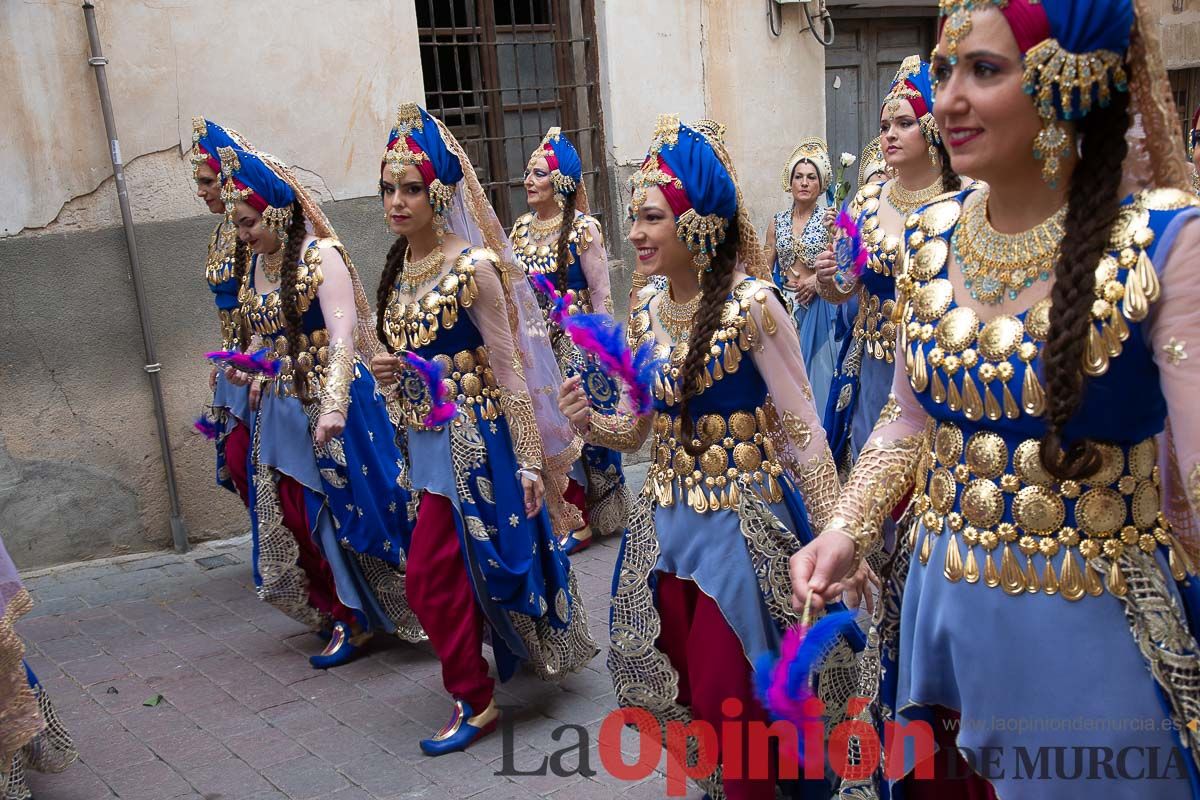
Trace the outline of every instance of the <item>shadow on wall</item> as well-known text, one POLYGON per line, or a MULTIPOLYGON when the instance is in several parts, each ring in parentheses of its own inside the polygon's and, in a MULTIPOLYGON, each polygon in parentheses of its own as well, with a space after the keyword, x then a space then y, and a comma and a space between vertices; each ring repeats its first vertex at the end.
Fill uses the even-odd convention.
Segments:
POLYGON ((16 459, 8 451, 4 439, 0 436, 0 527, 7 549, 19 569, 27 569, 128 551, 131 543, 142 540, 135 491, 111 476, 85 466, 52 460, 16 459))

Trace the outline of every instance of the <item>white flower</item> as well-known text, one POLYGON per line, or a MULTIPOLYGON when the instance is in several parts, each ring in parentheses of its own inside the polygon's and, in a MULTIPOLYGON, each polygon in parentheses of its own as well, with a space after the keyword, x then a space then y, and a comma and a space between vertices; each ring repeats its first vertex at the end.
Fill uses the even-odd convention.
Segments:
POLYGON ((857 158, 851 153, 843 152, 840 157, 840 163, 843 168, 848 167, 854 164, 857 158))

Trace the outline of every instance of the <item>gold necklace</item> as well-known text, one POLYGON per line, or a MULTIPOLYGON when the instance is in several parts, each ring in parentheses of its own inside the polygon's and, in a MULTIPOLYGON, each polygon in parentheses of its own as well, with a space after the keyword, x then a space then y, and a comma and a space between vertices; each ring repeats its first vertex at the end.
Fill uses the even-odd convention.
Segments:
POLYGON ((399 284, 402 291, 411 294, 440 273, 444 264, 445 256, 441 247, 435 247, 429 254, 415 262, 411 260, 411 250, 406 249, 402 273, 399 284))
POLYGON ((657 317, 661 326, 671 337, 675 342, 683 342, 688 340, 694 319, 698 311, 702 296, 699 291, 691 300, 681 304, 673 301, 669 291, 663 294, 657 312, 657 317))
POLYGON ((919 207, 926 204, 935 197, 943 193, 943 186, 940 178, 929 186, 915 191, 908 190, 901 185, 898 179, 891 182, 888 198, 888 202, 901 216, 905 218, 919 207))
POLYGON ((564 214, 560 211, 557 215, 548 220, 542 220, 534 213, 529 223, 529 232, 531 237, 535 240, 540 240, 545 238, 560 231, 564 214))
POLYGON ((984 190, 982 199, 965 209, 952 236, 952 245, 962 264, 964 283, 973 299, 986 304, 1000 304, 1006 297, 1014 301, 1025 288, 1032 286, 1035 281, 1048 281, 1053 274, 1064 232, 1065 205, 1048 218, 1030 230, 1015 234, 1000 233, 993 228, 987 217, 988 191, 984 190))
POLYGON ((281 247, 273 253, 263 255, 263 273, 267 280, 273 283, 280 283, 285 248, 281 247))

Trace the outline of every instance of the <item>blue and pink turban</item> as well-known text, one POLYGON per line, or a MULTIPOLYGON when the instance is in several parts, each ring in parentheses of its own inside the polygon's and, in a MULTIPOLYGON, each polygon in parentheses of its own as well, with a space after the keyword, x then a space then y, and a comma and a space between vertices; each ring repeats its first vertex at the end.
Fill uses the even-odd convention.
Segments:
POLYGON ((452 199, 457 185, 464 177, 463 168, 459 158, 447 146, 438 123, 426 110, 411 102, 400 104, 395 123, 389 134, 388 144, 383 157, 383 164, 390 165, 394 180, 398 181, 406 165, 417 167, 429 192, 430 202, 436 213, 444 213, 452 199))

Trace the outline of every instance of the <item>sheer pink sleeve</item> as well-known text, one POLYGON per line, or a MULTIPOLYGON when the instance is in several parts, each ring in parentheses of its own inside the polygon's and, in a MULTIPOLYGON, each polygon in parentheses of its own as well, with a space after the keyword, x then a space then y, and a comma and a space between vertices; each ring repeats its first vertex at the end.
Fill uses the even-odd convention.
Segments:
POLYGON ((611 285, 607 257, 601 232, 598 223, 590 218, 587 225, 581 230, 577 246, 581 268, 586 279, 593 312, 613 315, 613 304, 611 294, 611 285))
POLYGON ((1195 522, 1200 516, 1200 408, 1195 400, 1200 394, 1200 278, 1200 220, 1193 218, 1182 225, 1160 272, 1161 300, 1153 306, 1148 321, 1154 357, 1160 371, 1161 385, 1166 398, 1170 420, 1165 449, 1175 462, 1163 467, 1164 497, 1169 511, 1174 507, 1173 522, 1190 524, 1193 541, 1187 541, 1189 553, 1197 553, 1195 522), (1191 520, 1185 519, 1188 504, 1191 520))
POLYGON ((320 246, 319 251, 322 280, 316 292, 330 340, 328 355, 323 370, 319 400, 320 414, 333 412, 348 413, 350 402, 350 385, 354 379, 355 345, 354 335, 358 320, 356 308, 353 280, 340 252, 334 246, 320 246))
POLYGON ((812 389, 806 371, 796 328, 774 289, 764 284, 754 293, 749 312, 756 334, 752 341, 751 358, 767 385, 768 394, 766 412, 772 440, 780 457, 791 473, 803 496, 813 529, 821 531, 830 518, 839 488, 836 467, 829 449, 821 418, 814 405, 812 389))
POLYGON ((518 352, 513 340, 501 279, 495 263, 485 260, 475 260, 475 279, 478 290, 475 300, 467 310, 468 316, 480 331, 488 352, 489 364, 501 391, 501 404, 509 425, 518 462, 522 467, 541 469, 543 453, 541 440, 518 352))

